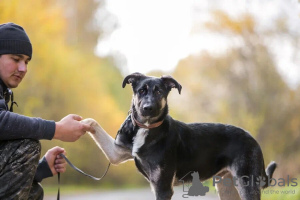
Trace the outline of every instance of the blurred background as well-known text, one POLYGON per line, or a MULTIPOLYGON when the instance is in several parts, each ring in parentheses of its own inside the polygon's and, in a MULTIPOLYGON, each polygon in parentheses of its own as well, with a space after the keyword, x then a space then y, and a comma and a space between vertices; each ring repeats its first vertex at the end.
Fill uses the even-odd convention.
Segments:
MULTIPOLYGON (((85 118, 95 118, 113 138, 126 116, 130 106, 132 94, 130 86, 122 90, 121 83, 125 76, 136 71, 156 76, 167 74, 171 75, 183 86, 182 95, 172 91, 169 98, 170 112, 173 118, 187 122, 218 122, 236 125, 248 130, 259 142, 263 151, 266 165, 274 159, 280 166, 275 172, 275 178, 300 177, 300 56, 299 52, 300 38, 300 3, 295 0, 225 0, 159 0, 146 1, 130 0, 125 1, 117 0, 26 0, 0 0, 0 23, 13 22, 23 26, 30 38, 33 45, 33 58, 29 65, 27 75, 23 82, 15 91, 15 98, 20 106, 15 109, 16 113, 58 121, 67 114, 76 113, 85 118)), ((62 192, 80 193, 92 190, 110 190, 132 188, 149 188, 149 184, 136 170, 133 161, 120 165, 111 167, 106 177, 101 182, 96 182, 75 172, 70 167, 62 176, 62 192)), ((43 153, 48 149, 57 145, 64 147, 68 153, 68 158, 79 168, 96 176, 101 176, 106 168, 108 161, 89 136, 85 135, 76 143, 64 143, 57 141, 42 141, 43 153)), ((57 189, 56 177, 42 181, 48 195, 55 193, 57 189)), ((300 199, 291 195, 282 199, 300 199)), ((266 199, 276 199, 266 195, 266 199)))

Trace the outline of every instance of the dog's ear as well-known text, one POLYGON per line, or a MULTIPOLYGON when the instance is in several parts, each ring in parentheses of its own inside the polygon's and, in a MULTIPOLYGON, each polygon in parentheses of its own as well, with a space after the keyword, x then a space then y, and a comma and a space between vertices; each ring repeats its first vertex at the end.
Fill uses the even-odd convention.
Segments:
POLYGON ((169 91, 173 88, 177 88, 180 95, 181 93, 182 86, 174 79, 170 76, 167 76, 165 75, 160 78, 163 80, 163 81, 166 87, 169 91))
POLYGON ((134 73, 129 75, 124 78, 122 85, 123 89, 126 85, 127 84, 132 84, 133 87, 141 78, 146 77, 145 75, 137 72, 134 73))

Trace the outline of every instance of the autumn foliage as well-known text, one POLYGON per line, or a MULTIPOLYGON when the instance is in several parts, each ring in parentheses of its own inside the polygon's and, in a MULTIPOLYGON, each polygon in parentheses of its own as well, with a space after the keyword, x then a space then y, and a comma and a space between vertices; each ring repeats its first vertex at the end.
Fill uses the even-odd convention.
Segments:
MULTIPOLYGON (((267 32, 263 35, 257 32, 255 20, 249 15, 244 15, 238 19, 234 19, 222 12, 216 11, 212 14, 213 20, 204 26, 209 30, 235 38, 239 43, 223 54, 216 55, 206 52, 191 56, 181 60, 172 75, 183 87, 181 96, 175 92, 171 93, 169 99, 170 111, 174 118, 187 122, 218 122, 232 124, 248 130, 260 143, 265 157, 265 163, 275 159, 279 164, 279 168, 274 177, 283 177, 287 173, 292 176, 298 176, 300 169, 300 87, 290 88, 277 69, 275 59, 264 43, 268 37, 272 37, 272 33, 267 32)), ((114 64, 111 58, 100 58, 94 55, 94 50, 98 38, 102 32, 99 27, 92 26, 96 9, 100 6, 102 1, 83 0, 69 1, 52 0, 47 1, 29 0, 24 1, 16 0, 0 0, 0 23, 13 22, 23 26, 30 38, 33 46, 33 58, 29 65, 27 74, 22 84, 15 91, 15 98, 19 106, 14 110, 18 113, 57 121, 66 115, 72 113, 78 114, 85 118, 94 118, 102 125, 104 129, 114 137, 126 116, 130 106, 131 94, 130 86, 122 90, 121 85, 123 77, 119 69, 114 64)), ((100 175, 105 169, 108 162, 89 136, 85 136, 75 143, 64 143, 56 141, 42 141, 43 152, 56 145, 60 145, 66 149, 69 158, 80 168, 94 175, 100 175)), ((99 184, 99 188, 104 184, 118 185, 132 184, 136 186, 147 182, 136 172, 133 161, 118 167, 113 167, 103 182, 97 183, 76 173, 70 168, 63 176, 64 184, 99 184)), ((162 75, 161 71, 152 73, 156 75, 162 75)), ((55 183, 55 179, 45 183, 55 183)))

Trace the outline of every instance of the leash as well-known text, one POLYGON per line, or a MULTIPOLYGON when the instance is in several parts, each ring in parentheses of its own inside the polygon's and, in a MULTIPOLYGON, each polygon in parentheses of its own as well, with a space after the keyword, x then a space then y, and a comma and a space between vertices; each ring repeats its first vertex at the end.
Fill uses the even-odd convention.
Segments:
MULTIPOLYGON (((98 181, 102 179, 107 173, 111 164, 112 163, 109 163, 106 170, 103 175, 99 178, 93 176, 84 172, 80 169, 78 168, 70 162, 68 158, 63 154, 59 154, 60 156, 64 158, 67 162, 73 169, 86 176, 93 179, 94 180, 98 181)), ((60 200, 60 173, 58 173, 58 189, 57 200, 60 200)))
MULTIPOLYGON (((73 165, 69 160, 64 154, 58 154, 62 157, 63 157, 72 168, 82 174, 89 177, 90 178, 97 181, 101 180, 107 173, 111 164, 112 163, 109 163, 106 170, 103 175, 99 178, 93 176, 84 172, 80 169, 73 165)), ((136 120, 132 111, 133 110, 129 110, 128 115, 130 115, 130 117, 134 126, 138 126, 142 128, 146 128, 148 129, 155 128, 161 125, 164 121, 164 120, 157 122, 153 124, 151 124, 147 126, 141 123, 137 120, 136 120)), ((58 187, 57 200, 60 200, 60 173, 58 173, 58 187)), ((119 130, 115 138, 116 139, 119 133, 119 130)), ((122 127, 125 122, 120 126, 122 127)))
MULTIPOLYGON (((72 168, 80 173, 93 179, 94 180, 98 181, 102 179, 107 173, 110 167, 111 164, 110 161, 107 167, 106 170, 103 175, 99 178, 95 177, 84 172, 80 169, 73 165, 69 160, 64 154, 58 154, 62 157, 63 157, 72 168)), ((58 187, 57 200, 60 200, 60 173, 58 173, 58 187)), ((116 139, 119 133, 119 130, 115 138, 116 139)))

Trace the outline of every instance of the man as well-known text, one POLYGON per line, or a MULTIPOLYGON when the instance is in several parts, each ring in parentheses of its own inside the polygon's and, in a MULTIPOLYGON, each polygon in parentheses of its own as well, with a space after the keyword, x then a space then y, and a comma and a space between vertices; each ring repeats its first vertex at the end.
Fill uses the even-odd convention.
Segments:
POLYGON ((58 122, 51 121, 23 116, 12 112, 14 103, 13 94, 10 88, 16 88, 20 83, 26 74, 27 70, 27 65, 32 57, 32 47, 29 39, 26 33, 22 27, 13 23, 0 24, 0 200, 9 199, 43 199, 43 190, 39 183, 44 178, 55 175, 59 172, 64 172, 66 164, 64 160, 58 155, 65 152, 63 148, 57 147, 51 148, 39 162, 41 147, 39 140, 44 139, 50 140, 55 139, 68 142, 72 142, 77 140, 87 131, 93 131, 91 127, 80 122, 82 119, 80 116, 72 114, 67 116, 58 122), (8 105, 10 101, 10 109, 8 105))

